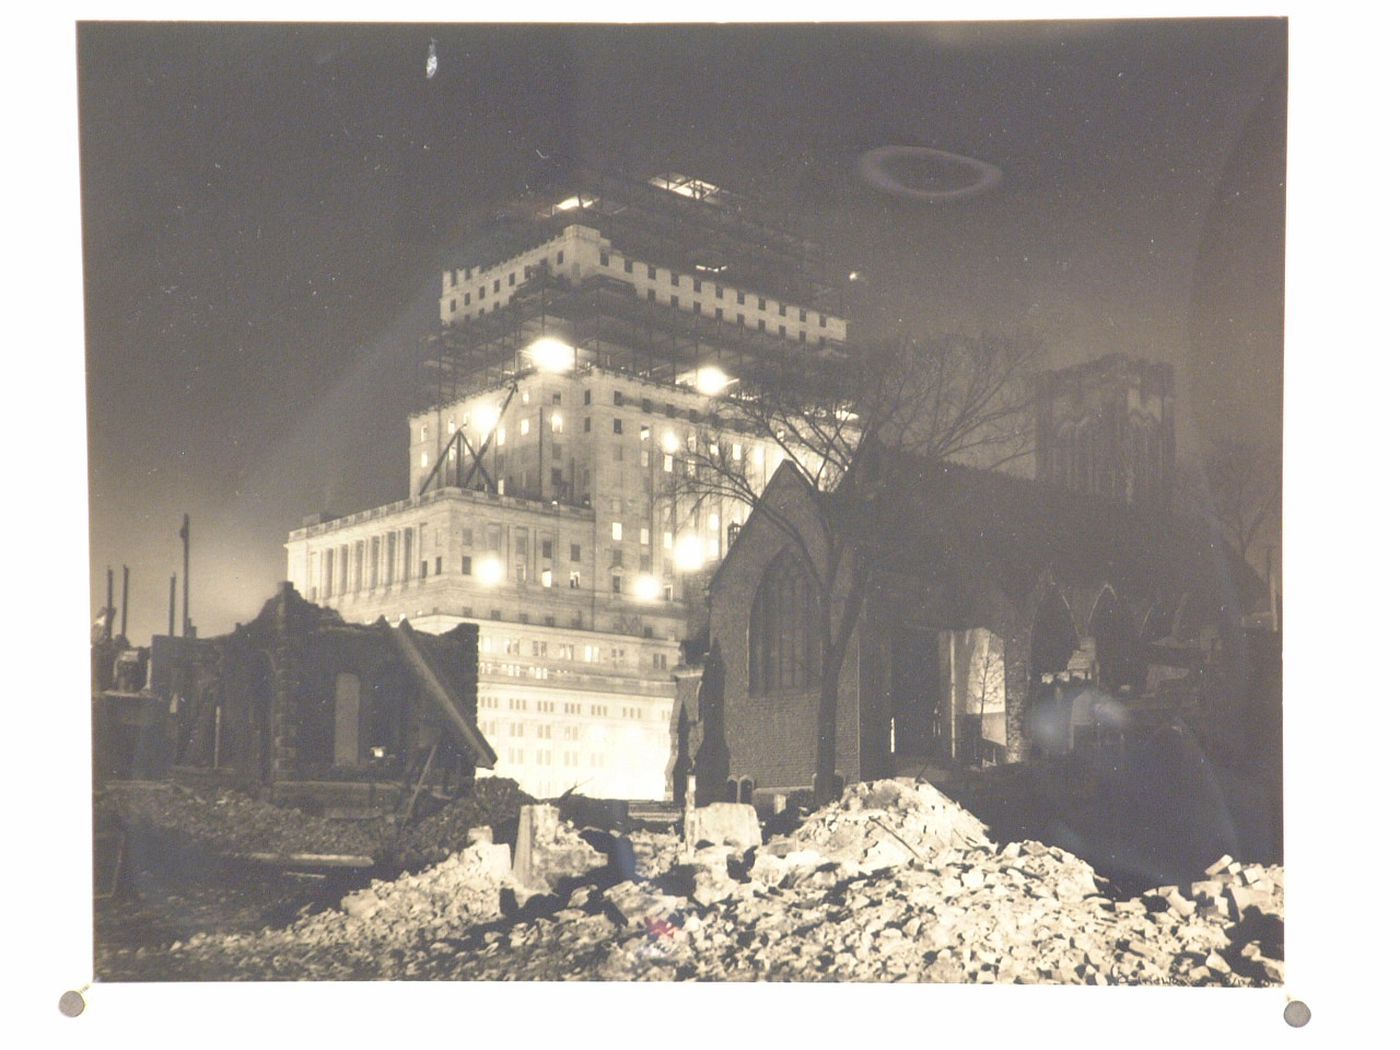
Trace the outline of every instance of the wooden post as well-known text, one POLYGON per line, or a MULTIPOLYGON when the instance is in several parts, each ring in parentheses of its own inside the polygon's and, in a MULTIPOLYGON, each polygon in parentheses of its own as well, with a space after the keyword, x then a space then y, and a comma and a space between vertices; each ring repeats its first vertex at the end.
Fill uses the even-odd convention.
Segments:
POLYGON ((404 822, 411 820, 414 809, 437 754, 440 742, 434 742, 418 778, 417 782, 411 794, 403 815, 404 822))
POLYGON ((183 522, 179 537, 183 540, 183 604, 182 635, 186 637, 190 636, 189 595, 190 519, 187 513, 183 516, 183 522))

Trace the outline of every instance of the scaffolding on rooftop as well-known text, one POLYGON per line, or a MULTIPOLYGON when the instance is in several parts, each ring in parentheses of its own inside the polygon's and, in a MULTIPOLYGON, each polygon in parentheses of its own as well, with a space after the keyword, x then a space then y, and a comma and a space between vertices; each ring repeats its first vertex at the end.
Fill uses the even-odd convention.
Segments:
POLYGON ((601 367, 672 385, 705 366, 716 366, 742 382, 782 383, 798 373, 809 372, 817 361, 838 359, 845 351, 838 343, 800 342, 736 323, 680 309, 660 300, 642 298, 631 284, 597 274, 576 284, 540 271, 532 271, 507 305, 461 325, 445 326, 429 337, 419 404, 421 411, 450 404, 484 390, 499 386, 532 367, 523 354, 536 339, 552 335, 576 349, 582 358, 601 367))

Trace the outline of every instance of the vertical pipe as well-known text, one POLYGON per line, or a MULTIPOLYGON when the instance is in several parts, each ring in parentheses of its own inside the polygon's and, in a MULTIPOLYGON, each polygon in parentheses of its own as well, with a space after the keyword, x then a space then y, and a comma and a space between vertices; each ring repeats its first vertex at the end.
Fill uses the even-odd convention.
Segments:
POLYGON ((106 569, 106 600, 103 612, 103 639, 110 641, 112 637, 112 628, 114 612, 113 599, 114 572, 110 566, 106 569))
POLYGON ((190 520, 187 512, 183 517, 183 525, 180 533, 183 543, 183 602, 182 635, 188 637, 190 633, 189 595, 190 520))
POLYGON ((213 763, 213 768, 217 770, 219 767, 221 744, 221 723, 222 707, 219 705, 215 707, 214 718, 213 763))
POLYGON ((170 578, 169 595, 169 612, 168 635, 172 637, 175 635, 176 599, 176 586, 177 578, 176 574, 172 574, 170 578))
POLYGON ((123 565, 123 575, 120 635, 124 638, 127 636, 128 588, 129 590, 129 566, 123 565))

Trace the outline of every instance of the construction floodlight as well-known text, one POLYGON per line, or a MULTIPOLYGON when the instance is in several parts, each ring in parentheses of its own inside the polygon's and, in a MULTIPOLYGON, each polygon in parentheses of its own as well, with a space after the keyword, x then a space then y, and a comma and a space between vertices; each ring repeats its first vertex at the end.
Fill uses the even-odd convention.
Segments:
POLYGON ((695 380, 696 389, 702 394, 709 396, 717 396, 723 393, 727 387, 736 381, 719 368, 714 366, 706 366, 697 370, 695 380))
POLYGON ((544 337, 532 343, 525 353, 532 364, 541 371, 555 373, 562 373, 572 370, 575 364, 576 352, 574 348, 554 337, 544 337))

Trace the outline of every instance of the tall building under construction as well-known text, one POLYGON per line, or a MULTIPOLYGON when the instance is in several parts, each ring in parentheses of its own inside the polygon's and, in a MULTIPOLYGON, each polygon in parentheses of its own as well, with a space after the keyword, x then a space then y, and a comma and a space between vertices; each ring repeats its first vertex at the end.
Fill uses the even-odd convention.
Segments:
MULTIPOLYGON (((466 620, 480 624, 479 725, 500 757, 496 770, 541 797, 569 789, 600 797, 659 798, 666 794, 681 643, 703 631, 704 584, 748 513, 747 505, 685 495, 684 476, 695 469, 697 442, 716 440, 715 397, 811 368, 813 360, 842 353, 847 335, 844 273, 830 267, 817 245, 755 218, 751 203, 703 180, 666 173, 643 181, 596 174, 481 233, 442 274, 438 329, 428 339, 420 401, 408 417, 408 491, 403 501, 299 528, 287 540, 288 577, 302 594, 355 622, 408 619, 418 629, 440 632, 466 620)), ((779 446, 732 432, 724 444, 760 488, 782 460, 779 446)))

